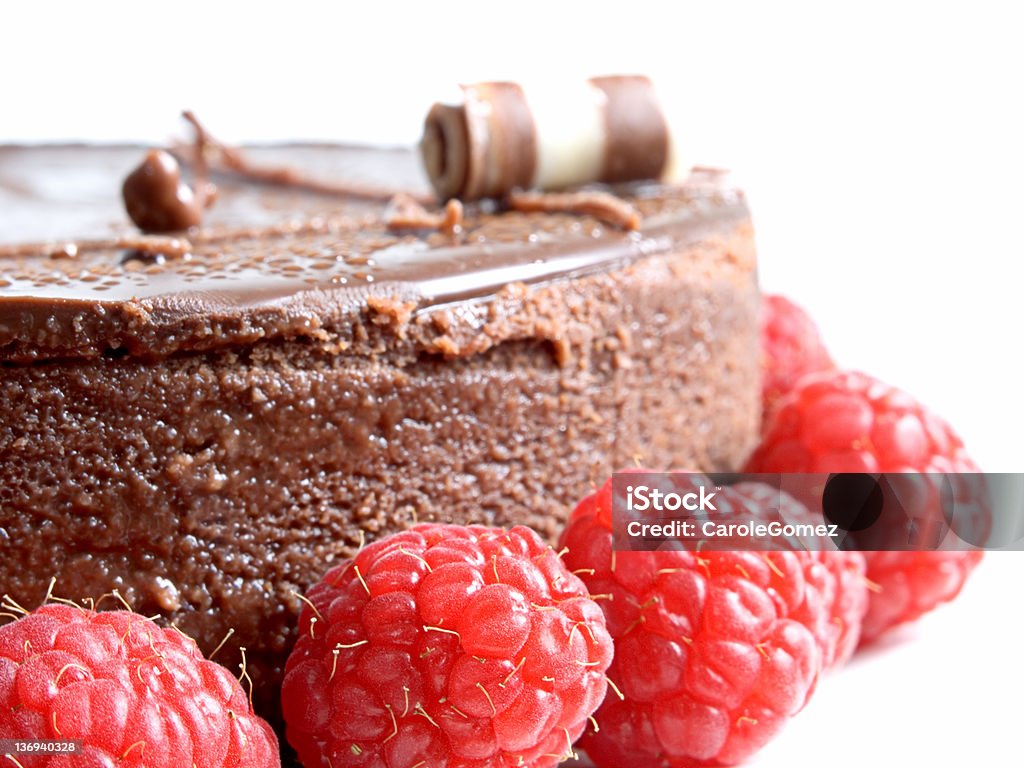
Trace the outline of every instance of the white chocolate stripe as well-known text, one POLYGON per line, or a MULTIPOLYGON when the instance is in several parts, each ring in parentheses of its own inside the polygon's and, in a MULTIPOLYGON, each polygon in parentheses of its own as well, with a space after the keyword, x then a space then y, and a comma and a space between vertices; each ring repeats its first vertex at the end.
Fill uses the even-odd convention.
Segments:
POLYGON ((598 179, 602 170, 606 139, 604 115, 605 95, 597 88, 585 82, 571 88, 555 90, 538 88, 524 91, 534 120, 537 149, 537 159, 532 186, 541 189, 556 189, 589 182, 598 179))

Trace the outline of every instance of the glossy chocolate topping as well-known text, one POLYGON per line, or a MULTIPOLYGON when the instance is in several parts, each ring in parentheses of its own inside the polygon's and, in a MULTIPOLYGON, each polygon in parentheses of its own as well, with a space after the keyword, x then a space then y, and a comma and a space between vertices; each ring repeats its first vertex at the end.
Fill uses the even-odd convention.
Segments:
MULTIPOLYGON (((484 205, 468 207, 459 233, 392 231, 382 202, 344 199, 308 191, 227 181, 220 183, 220 198, 201 231, 188 237, 188 252, 161 253, 161 246, 127 249, 105 235, 132 234, 108 201, 117 194, 116 181, 142 154, 137 148, 38 150, 52 156, 51 170, 40 176, 39 161, 30 181, 18 177, 18 151, 0 148, 0 203, 5 214, 0 233, 0 359, 14 361, 107 355, 158 357, 189 350, 203 350, 274 338, 324 338, 342 334, 370 296, 396 298, 418 309, 490 295, 509 282, 536 283, 582 275, 695 242, 726 223, 742 221, 748 215, 741 195, 716 174, 697 175, 681 189, 649 183, 618 190, 644 218, 639 232, 621 232, 589 216, 570 213, 495 212, 484 205), (69 226, 53 226, 46 218, 53 191, 69 197, 69 226), (38 239, 38 248, 16 244, 38 239)), ((311 173, 355 175, 376 164, 384 173, 368 180, 423 190, 412 153, 347 148, 293 147, 250 151, 252 157, 295 164, 311 173)), ((409 340, 413 347, 433 351, 427 335, 409 340)))

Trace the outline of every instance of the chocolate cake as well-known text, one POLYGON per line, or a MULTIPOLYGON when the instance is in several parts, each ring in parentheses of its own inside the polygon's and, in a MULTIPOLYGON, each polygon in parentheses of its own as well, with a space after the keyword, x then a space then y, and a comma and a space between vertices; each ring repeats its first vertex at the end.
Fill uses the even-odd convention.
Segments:
MULTIPOLYGON (((244 646, 258 709, 274 718, 281 669, 292 640, 300 595, 334 562, 373 537, 417 520, 526 524, 552 537, 575 501, 625 464, 727 471, 740 466, 758 430, 757 286, 751 224, 743 197, 720 172, 697 172, 681 187, 645 181, 608 188, 640 215, 636 232, 578 212, 520 212, 486 200, 435 226, 402 219, 382 201, 218 178, 218 198, 199 231, 173 237, 138 235, 117 201, 119 183, 143 155, 140 147, 0 148, 0 590, 31 607, 43 599, 53 576, 58 596, 98 599, 116 590, 139 611, 164 616, 212 652, 233 629, 216 658, 234 668, 244 646)), ((321 146, 251 149, 254 160, 287 163, 322 178, 372 182, 427 194, 412 152, 321 146)))

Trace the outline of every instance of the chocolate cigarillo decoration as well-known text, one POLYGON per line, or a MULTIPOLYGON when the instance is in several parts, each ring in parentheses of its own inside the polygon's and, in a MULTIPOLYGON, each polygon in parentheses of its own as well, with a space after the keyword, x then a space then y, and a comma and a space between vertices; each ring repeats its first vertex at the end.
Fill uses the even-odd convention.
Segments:
POLYGON ((503 196, 515 189, 558 189, 590 182, 620 182, 643 179, 660 179, 669 174, 673 152, 670 128, 650 80, 642 76, 593 77, 575 89, 544 94, 526 90, 516 83, 494 82, 463 86, 463 104, 435 104, 426 118, 421 150, 427 173, 438 196, 443 199, 458 198, 465 200, 503 196))

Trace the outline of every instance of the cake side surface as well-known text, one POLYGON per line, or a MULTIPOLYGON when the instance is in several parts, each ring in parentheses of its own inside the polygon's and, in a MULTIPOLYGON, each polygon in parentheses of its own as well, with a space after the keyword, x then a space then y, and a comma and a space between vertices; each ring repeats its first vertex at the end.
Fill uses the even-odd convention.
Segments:
MULTIPOLYGON (((741 199, 716 192, 648 187, 631 199, 649 214, 640 235, 623 235, 586 218, 482 212, 467 220, 466 240, 454 243, 437 233, 391 238, 372 218, 324 233, 262 232, 245 242, 257 271, 274 257, 270 295, 208 277, 176 292, 118 297, 125 275, 98 300, 76 284, 90 263, 121 265, 120 254, 100 248, 75 267, 58 260, 57 279, 45 290, 0 290, 0 334, 7 363, 0 373, 0 589, 31 605, 42 598, 53 575, 61 594, 96 597, 116 587, 143 613, 161 613, 212 651, 231 627, 236 631, 221 658, 230 668, 245 645, 260 709, 271 717, 302 591, 361 540, 420 519, 529 525, 551 536, 573 503, 616 467, 630 465, 724 470, 737 468, 751 446, 759 423, 756 272, 750 223, 741 199), (325 289, 306 282, 308 259, 329 258, 341 274, 368 267, 383 279, 325 289), (387 243, 366 258, 371 235, 387 243)), ((3 278, 21 289, 51 265, 51 256, 18 256, 3 278)), ((192 261, 231 268, 236 239, 199 248, 192 261)), ((141 270, 151 285, 165 272, 141 270)))

